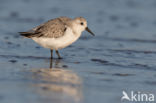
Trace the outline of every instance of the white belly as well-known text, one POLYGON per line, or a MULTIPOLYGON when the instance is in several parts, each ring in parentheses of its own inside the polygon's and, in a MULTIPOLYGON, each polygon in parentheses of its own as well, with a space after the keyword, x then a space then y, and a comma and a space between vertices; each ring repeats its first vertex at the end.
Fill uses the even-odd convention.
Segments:
POLYGON ((46 37, 42 38, 44 37, 38 37, 40 38, 36 37, 31 38, 36 42, 42 46, 46 48, 55 49, 56 50, 64 48, 68 46, 74 42, 80 37, 81 33, 77 35, 74 35, 71 29, 69 28, 67 28, 65 33, 62 37, 56 38, 44 38, 46 37))

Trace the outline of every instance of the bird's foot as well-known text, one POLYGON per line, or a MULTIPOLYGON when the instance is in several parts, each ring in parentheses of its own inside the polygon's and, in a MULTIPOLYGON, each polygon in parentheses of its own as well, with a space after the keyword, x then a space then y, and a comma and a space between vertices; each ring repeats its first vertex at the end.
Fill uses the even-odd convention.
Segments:
POLYGON ((58 57, 58 59, 64 59, 62 57, 58 57))

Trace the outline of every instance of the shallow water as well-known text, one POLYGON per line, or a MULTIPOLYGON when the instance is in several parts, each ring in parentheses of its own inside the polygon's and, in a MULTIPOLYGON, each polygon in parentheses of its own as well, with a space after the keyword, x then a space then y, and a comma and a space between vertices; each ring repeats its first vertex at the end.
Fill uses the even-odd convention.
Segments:
POLYGON ((154 0, 84 0, 65 0, 67 1, 59 0, 52 1, 48 0, 0 0, 0 43, 0 102, 3 103, 121 103, 122 91, 127 91, 128 94, 131 91, 138 91, 156 94, 156 62, 156 49, 155 45, 156 41, 156 1, 154 0), (83 16, 87 18, 89 27, 96 35, 95 37, 90 36, 86 31, 78 41, 67 48, 60 51, 63 58, 62 60, 54 59, 53 64, 53 69, 49 69, 49 61, 50 51, 39 46, 31 40, 19 36, 18 31, 25 31, 48 20, 60 16, 68 16, 70 17, 83 16))

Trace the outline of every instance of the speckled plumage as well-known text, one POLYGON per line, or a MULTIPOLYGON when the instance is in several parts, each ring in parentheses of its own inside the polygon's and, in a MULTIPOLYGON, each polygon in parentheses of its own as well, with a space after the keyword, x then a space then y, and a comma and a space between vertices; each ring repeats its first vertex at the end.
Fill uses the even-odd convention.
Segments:
POLYGON ((32 29, 27 32, 22 32, 20 33, 29 38, 36 37, 41 37, 54 38, 58 38, 64 35, 65 29, 66 31, 66 26, 68 21, 71 20, 70 18, 66 17, 58 17, 60 18, 56 18, 48 21, 43 24, 40 25, 32 29))

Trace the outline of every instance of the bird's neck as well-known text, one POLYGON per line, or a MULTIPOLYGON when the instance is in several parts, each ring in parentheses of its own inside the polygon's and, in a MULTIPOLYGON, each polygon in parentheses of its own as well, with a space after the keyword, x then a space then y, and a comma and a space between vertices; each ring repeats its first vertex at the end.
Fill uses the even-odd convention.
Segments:
POLYGON ((77 30, 73 30, 73 33, 74 35, 79 37, 80 36, 82 32, 77 30))
POLYGON ((82 30, 80 28, 76 27, 75 27, 73 28, 72 29, 73 33, 76 37, 80 37, 82 33, 82 30))

